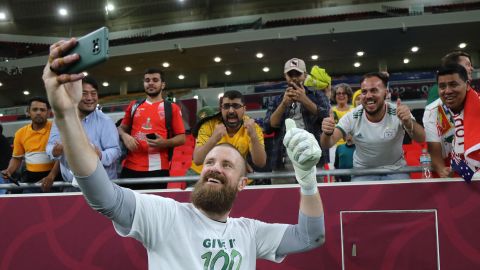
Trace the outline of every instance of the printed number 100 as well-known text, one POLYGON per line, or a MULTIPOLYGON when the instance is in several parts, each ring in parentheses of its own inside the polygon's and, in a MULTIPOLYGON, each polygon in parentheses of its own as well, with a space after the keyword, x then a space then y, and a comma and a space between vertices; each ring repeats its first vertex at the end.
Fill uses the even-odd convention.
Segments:
POLYGON ((216 255, 212 259, 212 252, 206 252, 200 257, 205 260, 204 265, 204 270, 211 270, 220 269, 215 267, 217 264, 221 264, 223 260, 223 265, 220 270, 236 270, 240 269, 242 258, 241 254, 233 248, 230 255, 223 250, 218 251, 216 255), (234 265, 237 265, 235 269, 234 265))

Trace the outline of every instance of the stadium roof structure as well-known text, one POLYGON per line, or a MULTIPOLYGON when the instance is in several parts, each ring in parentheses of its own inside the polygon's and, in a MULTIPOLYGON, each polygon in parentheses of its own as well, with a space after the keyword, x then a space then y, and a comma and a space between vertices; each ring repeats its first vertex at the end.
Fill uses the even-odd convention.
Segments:
POLYGON ((308 68, 317 64, 333 75, 360 74, 386 67, 390 71, 415 70, 435 70, 444 54, 458 48, 459 43, 464 42, 468 45, 463 49, 472 54, 475 66, 479 64, 480 37, 474 33, 480 28, 480 4, 476 1, 436 0, 434 6, 427 6, 426 1, 351 1, 221 0, 195 1, 191 0, 133 1, 122 0, 100 1, 14 0, 0 5, 0 21, 3 13, 5 18, 0 25, 0 107, 4 107, 24 104, 28 97, 21 93, 27 89, 31 95, 45 95, 41 79, 42 67, 46 60, 48 45, 61 38, 80 36, 102 26, 108 26, 110 30, 110 59, 105 63, 88 71, 101 83, 105 81, 109 83, 108 87, 100 86, 101 96, 119 94, 121 88, 127 88, 129 92, 142 91, 143 69, 152 66, 166 70, 167 89, 189 88, 199 88, 201 79, 210 86, 227 86, 282 79, 284 62, 293 57, 305 59, 308 68), (59 8, 65 8, 68 15, 62 17, 57 13, 59 8), (115 7, 110 10, 105 9, 108 2, 115 7), (417 52, 410 51, 413 46, 420 47, 417 52), (364 56, 357 56, 357 51, 364 51, 364 56), (262 58, 255 57, 258 52, 264 53, 262 58), (164 62, 170 63, 168 68, 161 67, 164 62), (355 62, 361 62, 360 67, 353 67, 355 62), (222 58, 220 62, 213 61, 217 56, 222 58), (403 62, 405 58, 409 59, 408 65, 403 62), (131 67, 131 71, 124 71, 127 66, 131 67), (311 55, 318 55, 317 59, 312 59, 311 55), (268 66, 268 72, 262 71, 268 66))

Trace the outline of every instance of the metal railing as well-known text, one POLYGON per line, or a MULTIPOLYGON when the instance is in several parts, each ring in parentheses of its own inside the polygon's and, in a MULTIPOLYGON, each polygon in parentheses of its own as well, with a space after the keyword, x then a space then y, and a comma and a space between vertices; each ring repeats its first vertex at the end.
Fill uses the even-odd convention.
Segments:
MULTIPOLYGON (((399 170, 393 170, 381 168, 357 169, 345 169, 323 170, 317 170, 317 178, 325 176, 330 177, 330 176, 349 175, 370 175, 400 173, 422 172, 424 167, 418 166, 407 166, 397 169, 399 170)), ((113 180, 111 181, 117 184, 136 184, 159 183, 191 182, 196 182, 199 178, 199 176, 181 176, 179 177, 162 177, 140 178, 128 178, 113 180)), ((276 178, 295 177, 295 173, 292 171, 287 172, 278 172, 274 173, 270 172, 257 172, 246 175, 250 179, 261 179, 276 178)), ((19 186, 12 183, 7 183, 5 184, 0 184, 0 189, 15 190, 29 188, 41 188, 41 183, 19 183, 19 186)), ((54 182, 52 187, 72 187, 71 182, 54 182)))

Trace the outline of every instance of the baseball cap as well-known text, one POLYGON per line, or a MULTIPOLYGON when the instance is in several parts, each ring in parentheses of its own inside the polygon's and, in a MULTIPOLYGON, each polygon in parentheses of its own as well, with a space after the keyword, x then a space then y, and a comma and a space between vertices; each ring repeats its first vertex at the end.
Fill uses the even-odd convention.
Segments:
POLYGON ((292 58, 285 63, 284 69, 284 73, 286 73, 292 70, 296 70, 300 72, 305 73, 307 72, 305 63, 303 60, 296 58, 292 58))

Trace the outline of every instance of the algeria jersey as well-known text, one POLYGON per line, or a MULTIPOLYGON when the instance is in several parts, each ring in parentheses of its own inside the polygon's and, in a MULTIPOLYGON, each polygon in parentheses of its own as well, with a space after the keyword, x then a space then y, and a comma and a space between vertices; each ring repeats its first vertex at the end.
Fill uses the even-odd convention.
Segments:
POLYGON ((386 112, 382 120, 376 123, 369 121, 366 116, 363 106, 359 106, 353 110, 349 112, 339 120, 337 127, 342 131, 344 136, 351 133, 356 148, 353 158, 353 162, 354 168, 364 168, 379 167, 391 169, 397 169, 407 164, 403 156, 403 150, 402 145, 405 132, 402 124, 396 115, 396 106, 386 102, 386 112))
POLYGON ((135 193, 136 199, 136 207, 134 219, 130 232, 114 222, 115 230, 122 236, 133 237, 142 243, 147 250, 149 269, 211 269, 215 270, 230 269, 250 270, 255 268, 257 257, 280 263, 285 257, 277 257, 275 253, 287 228, 288 224, 270 224, 247 218, 228 218, 225 223, 212 220, 207 217, 190 203, 180 203, 174 200, 154 195, 135 193))

